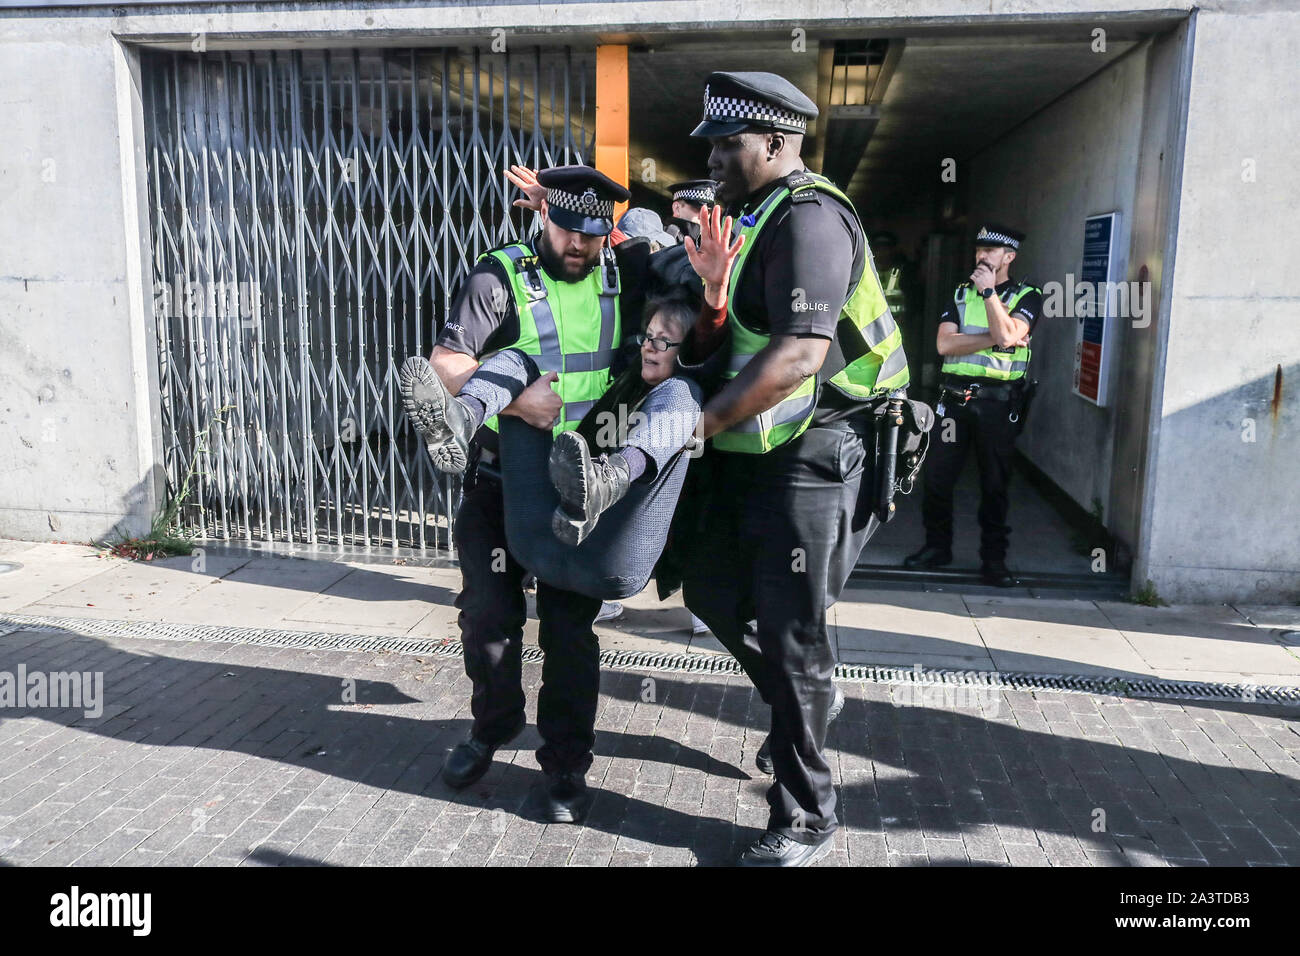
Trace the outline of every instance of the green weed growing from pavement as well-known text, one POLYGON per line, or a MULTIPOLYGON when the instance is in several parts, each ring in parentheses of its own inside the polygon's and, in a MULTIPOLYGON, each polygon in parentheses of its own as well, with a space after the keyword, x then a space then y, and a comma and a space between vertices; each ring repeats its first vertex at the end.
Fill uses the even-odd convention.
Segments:
MULTIPOLYGON (((98 544, 113 556, 136 560, 152 560, 156 557, 174 556, 191 554, 194 548, 193 537, 184 532, 180 523, 181 512, 190 494, 191 486, 195 476, 201 474, 199 464, 208 450, 209 433, 213 426, 225 423, 222 415, 236 406, 227 405, 219 409, 212 419, 196 436, 195 450, 189 467, 176 494, 169 496, 165 505, 152 519, 149 533, 140 537, 128 537, 120 535, 117 540, 98 544)), ((202 502, 197 502, 199 509, 203 510, 202 502)))
POLYGON ((1130 599, 1133 603, 1151 607, 1167 606, 1168 602, 1160 598, 1152 581, 1148 578, 1143 587, 1138 591, 1131 595, 1130 599))

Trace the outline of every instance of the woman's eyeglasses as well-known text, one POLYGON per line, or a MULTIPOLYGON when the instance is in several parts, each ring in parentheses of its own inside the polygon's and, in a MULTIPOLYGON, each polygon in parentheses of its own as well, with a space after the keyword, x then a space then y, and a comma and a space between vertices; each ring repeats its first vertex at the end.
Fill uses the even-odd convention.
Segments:
POLYGON ((683 343, 679 341, 671 341, 665 338, 648 336, 644 334, 637 334, 636 339, 638 346, 643 344, 648 341, 651 345, 653 350, 660 352, 666 352, 669 348, 678 346, 683 343))

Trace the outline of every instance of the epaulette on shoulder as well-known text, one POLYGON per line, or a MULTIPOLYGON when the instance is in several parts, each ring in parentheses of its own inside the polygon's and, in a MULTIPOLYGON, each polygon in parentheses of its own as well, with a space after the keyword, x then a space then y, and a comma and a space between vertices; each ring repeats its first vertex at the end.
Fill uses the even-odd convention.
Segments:
MULTIPOLYGON (((515 240, 499 244, 490 248, 482 253, 479 257, 480 262, 490 257, 495 260, 495 253, 504 252, 511 247, 519 246, 528 249, 528 242, 521 240, 515 240)), ((535 256, 532 252, 528 252, 525 256, 519 258, 516 262, 522 262, 528 259, 535 258, 535 256)), ((511 259, 516 259, 512 255, 511 259)))
POLYGON ((796 203, 815 203, 820 204, 821 199, 813 177, 804 170, 800 170, 790 174, 784 179, 791 192, 791 202, 796 203))

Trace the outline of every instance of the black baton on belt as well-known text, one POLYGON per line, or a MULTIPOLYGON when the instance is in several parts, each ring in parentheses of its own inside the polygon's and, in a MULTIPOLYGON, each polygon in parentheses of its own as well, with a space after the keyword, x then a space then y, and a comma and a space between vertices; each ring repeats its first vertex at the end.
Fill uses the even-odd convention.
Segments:
POLYGON ((888 399, 885 413, 880 419, 877 436, 875 514, 882 523, 889 521, 895 513, 894 495, 899 433, 904 421, 902 410, 903 400, 899 398, 888 399))

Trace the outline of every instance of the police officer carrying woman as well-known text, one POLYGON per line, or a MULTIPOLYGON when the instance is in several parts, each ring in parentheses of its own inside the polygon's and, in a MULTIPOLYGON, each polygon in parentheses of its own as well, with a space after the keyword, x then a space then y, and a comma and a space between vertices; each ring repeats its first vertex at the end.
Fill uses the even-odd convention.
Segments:
MULTIPOLYGON (((454 528, 464 587, 456 599, 467 676, 471 679, 473 725, 467 738, 450 753, 441 772, 445 782, 457 790, 470 786, 490 769, 495 751, 512 741, 525 727, 522 652, 526 608, 523 587, 526 571, 508 550, 499 459, 498 421, 483 415, 496 401, 500 385, 473 375, 483 358, 510 349, 543 373, 501 412, 558 435, 574 428, 605 391, 623 328, 638 328, 642 294, 638 266, 607 246, 615 204, 630 198, 627 189, 595 170, 581 165, 550 168, 536 175, 518 166, 507 174, 529 197, 515 204, 542 212, 542 231, 527 241, 507 244, 482 255, 458 294, 428 362, 417 356, 402 366, 401 387, 406 412, 440 471, 469 471, 454 528), (463 388, 470 403, 447 401, 463 388)), ((543 772, 522 809, 525 815, 548 823, 581 823, 593 800, 584 777, 591 764, 599 690, 599 646, 592 627, 603 602, 538 581, 539 643, 545 655, 536 721, 543 743, 536 755, 543 772)))
POLYGON ((942 358, 940 401, 936 408, 938 439, 930 442, 922 507, 926 537, 925 546, 905 559, 904 566, 924 570, 952 563, 953 491, 970 447, 974 446, 980 475, 981 575, 987 584, 1011 588, 1016 582, 1005 562, 1010 529, 1006 522, 1009 502, 1008 483, 1012 455, 1028 402, 1029 337, 1042 309, 1041 291, 1028 282, 1011 278, 1010 271, 1025 234, 1001 225, 986 224, 975 237, 975 268, 968 282, 961 283, 940 320, 936 345, 942 358))
MULTIPOLYGON (((832 774, 824 753, 827 723, 843 699, 833 687, 834 656, 827 630, 826 607, 836 599, 867 536, 866 510, 857 506, 873 433, 866 412, 873 400, 908 383, 907 363, 856 213, 846 196, 829 181, 806 170, 800 156, 802 138, 817 106, 791 83, 771 73, 712 73, 705 90, 704 120, 692 133, 710 141, 709 175, 717 182, 717 201, 737 216, 744 243, 730 271, 731 293, 724 312, 730 352, 724 385, 703 408, 696 436, 712 439, 703 463, 709 469, 684 575, 684 601, 738 660, 771 709, 771 732, 758 757, 774 772, 767 831, 740 857, 742 866, 807 866, 829 852, 836 821, 832 774)), ((692 360, 689 339, 682 360, 692 360)))

